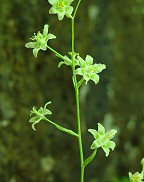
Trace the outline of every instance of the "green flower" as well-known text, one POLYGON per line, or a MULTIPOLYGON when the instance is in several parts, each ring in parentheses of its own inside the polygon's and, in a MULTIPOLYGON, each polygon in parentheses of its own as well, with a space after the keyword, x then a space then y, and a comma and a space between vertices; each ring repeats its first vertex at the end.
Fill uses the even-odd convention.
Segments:
POLYGON ((111 140, 115 135, 117 132, 117 130, 113 129, 107 132, 105 132, 105 128, 99 123, 98 124, 98 131, 97 131, 94 129, 89 129, 88 131, 93 135, 95 139, 91 146, 91 149, 96 149, 102 147, 102 148, 104 151, 106 155, 106 158, 109 154, 111 148, 113 151, 116 145, 115 142, 111 141, 111 140))
POLYGON ((79 62, 80 68, 77 68, 75 72, 75 74, 83 76, 83 77, 86 82, 86 85, 89 80, 95 81, 94 82, 96 85, 99 81, 99 77, 98 73, 99 73, 104 69, 107 67, 103 64, 93 64, 93 58, 89 55, 87 55, 84 61, 80 56, 77 56, 77 58, 79 62))
POLYGON ((133 174, 130 172, 129 173, 129 178, 130 182, 143 182, 143 175, 141 173, 137 172, 133 174))
POLYGON ((37 110, 36 107, 33 107, 32 111, 31 112, 30 116, 33 114, 37 115, 33 117, 28 121, 31 123, 32 123, 32 129, 35 130, 37 130, 35 128, 35 124, 37 124, 43 119, 45 119, 43 118, 47 115, 51 115, 52 113, 50 110, 46 109, 47 105, 51 104, 51 102, 49 102, 45 104, 44 108, 40 107, 41 108, 37 110))
POLYGON ((33 48, 33 53, 36 58, 39 50, 43 50, 43 51, 47 50, 47 44, 48 40, 56 38, 56 36, 50 33, 48 33, 48 31, 49 25, 44 25, 43 34, 39 32, 36 34, 38 35, 34 34, 35 35, 31 38, 30 39, 35 42, 29 42, 24 45, 28 48, 33 48))
POLYGON ((50 10, 49 11, 50 14, 58 14, 58 19, 61 20, 63 19, 65 15, 69 18, 73 17, 71 16, 73 11, 73 7, 69 5, 75 0, 48 0, 48 1, 52 6, 50 10))

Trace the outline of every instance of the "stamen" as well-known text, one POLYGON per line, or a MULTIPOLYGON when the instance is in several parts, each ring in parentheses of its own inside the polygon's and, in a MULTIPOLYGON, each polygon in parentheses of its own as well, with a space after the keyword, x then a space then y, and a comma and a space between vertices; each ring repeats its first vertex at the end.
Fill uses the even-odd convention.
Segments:
POLYGON ((63 8, 64 7, 64 3, 63 0, 60 0, 57 4, 56 6, 59 8, 63 8))

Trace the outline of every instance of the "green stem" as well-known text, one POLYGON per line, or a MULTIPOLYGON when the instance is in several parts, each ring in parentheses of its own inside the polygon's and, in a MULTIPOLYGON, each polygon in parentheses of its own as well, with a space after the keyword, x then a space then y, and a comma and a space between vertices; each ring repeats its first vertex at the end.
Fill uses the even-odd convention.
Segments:
POLYGON ((77 114, 77 119, 78 131, 78 135, 79 149, 80 153, 81 167, 81 182, 84 182, 84 167, 83 165, 84 161, 83 150, 82 139, 81 124, 80 109, 79 93, 79 89, 77 80, 75 72, 75 48, 74 50, 75 36, 74 31, 75 25, 74 27, 75 23, 75 16, 78 9, 79 5, 81 1, 82 0, 79 0, 74 13, 72 20, 72 63, 73 79, 75 91, 76 100, 77 114))
POLYGON ((43 119, 47 121, 53 125, 58 129, 62 131, 70 134, 74 136, 78 137, 78 134, 73 131, 59 125, 48 119, 44 116, 43 119))
POLYGON ((62 59, 64 60, 68 60, 66 59, 64 59, 66 58, 59 53, 49 46, 46 47, 57 55, 55 56, 57 56, 62 59))
POLYGON ((81 0, 79 0, 77 4, 76 8, 74 12, 73 18, 75 18, 78 8, 80 4, 81 0))

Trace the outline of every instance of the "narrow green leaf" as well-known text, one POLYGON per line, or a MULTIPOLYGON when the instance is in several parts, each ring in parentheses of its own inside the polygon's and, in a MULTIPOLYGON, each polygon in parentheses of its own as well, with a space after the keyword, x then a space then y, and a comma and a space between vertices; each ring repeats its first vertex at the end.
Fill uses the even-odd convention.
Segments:
POLYGON ((78 87, 80 87, 82 84, 84 80, 83 77, 78 83, 78 87))
POLYGON ((68 133, 77 137, 79 136, 74 132, 71 130, 65 128, 58 125, 55 125, 58 129, 64 132, 68 133))
POLYGON ((97 150, 96 148, 91 155, 84 161, 83 166, 84 168, 92 161, 96 154, 97 150))
POLYGON ((62 61, 58 64, 58 68, 60 68, 64 63, 64 61, 62 61))

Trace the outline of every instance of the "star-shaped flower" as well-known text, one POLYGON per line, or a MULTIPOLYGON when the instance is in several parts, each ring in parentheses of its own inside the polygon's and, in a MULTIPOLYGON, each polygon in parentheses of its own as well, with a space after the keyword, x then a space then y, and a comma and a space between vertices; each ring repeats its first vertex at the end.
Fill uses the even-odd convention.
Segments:
POLYGON ((143 182, 143 177, 142 173, 137 172, 133 174, 130 172, 129 173, 129 178, 130 182, 143 182))
POLYGON ((32 129, 35 130, 37 130, 35 128, 35 124, 38 124, 46 115, 50 115, 53 113, 45 107, 48 107, 46 106, 52 103, 50 102, 49 102, 45 104, 44 108, 40 107, 41 108, 37 110, 36 107, 33 107, 32 111, 31 112, 30 116, 33 114, 37 115, 33 117, 28 121, 32 123, 32 129))
POLYGON ((99 77, 98 73, 99 73, 104 69, 107 67, 103 64, 93 64, 93 58, 89 55, 87 55, 84 61, 80 56, 77 56, 77 59, 79 63, 80 68, 77 68, 75 72, 75 74, 77 74, 83 76, 83 77, 86 82, 86 85, 89 80, 95 81, 94 82, 96 85, 99 81, 99 77))
POLYGON ((36 58, 39 50, 43 50, 43 51, 47 50, 47 44, 48 40, 56 38, 56 36, 50 33, 48 33, 49 25, 45 24, 47 25, 44 25, 43 34, 39 32, 36 34, 38 35, 34 34, 35 35, 31 38, 30 39, 34 42, 29 42, 24 45, 28 48, 33 48, 33 53, 36 58))
POLYGON ((72 17, 73 7, 69 5, 75 0, 48 0, 48 1, 52 6, 50 10, 49 11, 50 14, 58 14, 58 19, 61 20, 63 19, 65 15, 69 18, 70 18, 72 17))
POLYGON ((91 149, 96 149, 102 147, 102 148, 104 151, 106 155, 106 158, 109 154, 111 148, 113 151, 116 145, 115 142, 111 141, 111 140, 115 135, 117 132, 117 130, 113 129, 107 132, 105 132, 105 128, 99 123, 98 124, 98 131, 97 131, 94 129, 89 129, 88 131, 93 135, 95 139, 91 146, 91 149))

